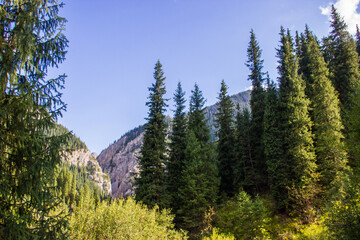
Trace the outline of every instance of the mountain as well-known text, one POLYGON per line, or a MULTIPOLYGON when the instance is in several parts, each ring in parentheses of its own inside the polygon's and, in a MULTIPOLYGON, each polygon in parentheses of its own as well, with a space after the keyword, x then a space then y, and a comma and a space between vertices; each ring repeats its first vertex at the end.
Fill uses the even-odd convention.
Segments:
MULTIPOLYGON (((134 190, 133 185, 134 181, 134 177, 139 171, 137 157, 139 156, 144 136, 144 131, 142 126, 139 126, 123 135, 123 136, 101 152, 97 158, 98 161, 103 171, 109 174, 111 181, 111 187, 112 197, 117 198, 123 196, 125 197, 134 194, 134 190)), ((241 109, 247 108, 250 109, 249 101, 250 103, 251 90, 250 90, 230 96, 235 106, 239 103, 241 109)), ((205 108, 205 115, 211 128, 212 140, 215 140, 214 134, 216 130, 214 125, 215 115, 217 112, 218 105, 214 104, 205 108)), ((167 123, 171 122, 167 117, 167 123)))
POLYGON ((76 167, 85 169, 88 179, 101 189, 101 191, 107 195, 111 195, 111 185, 110 178, 108 174, 103 172, 96 158, 98 156, 94 153, 91 153, 87 147, 84 142, 83 142, 66 128, 62 125, 58 124, 56 128, 48 131, 48 135, 57 135, 68 134, 68 142, 64 149, 62 156, 62 161, 70 166, 74 166, 76 167))

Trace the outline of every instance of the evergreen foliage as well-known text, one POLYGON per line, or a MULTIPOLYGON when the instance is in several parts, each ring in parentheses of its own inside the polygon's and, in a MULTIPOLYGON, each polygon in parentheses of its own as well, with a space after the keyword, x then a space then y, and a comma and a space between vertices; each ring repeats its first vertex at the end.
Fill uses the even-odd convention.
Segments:
POLYGON ((174 100, 176 109, 175 111, 173 122, 170 146, 170 153, 169 160, 167 164, 167 192, 170 196, 170 200, 171 202, 170 206, 175 214, 179 206, 179 188, 181 187, 181 183, 178 181, 181 177, 182 171, 185 165, 185 151, 187 143, 187 137, 186 139, 187 129, 187 121, 186 116, 184 111, 186 102, 184 98, 185 92, 183 92, 180 81, 174 95, 174 100))
POLYGON ((258 181, 256 181, 257 173, 254 160, 252 155, 251 146, 250 133, 251 129, 251 125, 250 114, 248 109, 244 109, 241 112, 238 105, 237 107, 236 126, 235 134, 236 133, 235 139, 236 139, 235 145, 236 149, 236 157, 237 157, 234 168, 235 177, 234 180, 235 189, 238 191, 241 189, 243 189, 247 192, 254 194, 258 193, 258 181))
POLYGON ((264 151, 265 159, 268 171, 269 177, 270 190, 273 197, 277 206, 275 207, 278 209, 285 209, 285 206, 287 194, 286 184, 287 184, 288 175, 286 163, 283 159, 284 151, 283 146, 282 133, 280 125, 279 106, 279 101, 278 92, 275 84, 267 75, 267 88, 265 98, 264 121, 264 132, 263 137, 264 151))
MULTIPOLYGON (((324 39, 324 44, 323 44, 325 60, 329 65, 330 73, 331 73, 330 77, 335 87, 339 94, 339 99, 342 105, 342 117, 344 118, 346 111, 351 109, 353 102, 353 97, 354 91, 359 88, 360 79, 359 66, 359 58, 356 50, 356 46, 355 42, 347 31, 347 25, 337 11, 333 5, 331 13, 332 20, 331 21, 331 26, 332 30, 327 38, 324 39)), ((344 121, 345 126, 346 128, 346 121, 344 121)))
POLYGON ((62 31, 66 20, 58 15, 59 9, 64 5, 56 0, 46 1, 34 1, 21 0, 17 1, 2 1, 0 8, 1 35, 0 68, 0 196, 0 239, 57 239, 66 238, 66 213, 62 211, 61 201, 55 194, 56 186, 54 182, 55 166, 60 163, 60 154, 61 146, 66 143, 67 135, 57 136, 49 136, 44 133, 55 126, 55 121, 67 106, 62 102, 60 91, 63 87, 65 75, 49 80, 45 79, 49 67, 58 66, 65 58, 66 49, 68 42, 62 31))
POLYGON ((141 157, 139 157, 140 171, 140 176, 136 178, 136 200, 141 201, 150 207, 154 207, 156 204, 163 208, 166 204, 165 197, 165 168, 164 166, 166 158, 165 151, 166 153, 166 144, 165 140, 167 127, 165 123, 165 118, 164 114, 166 105, 166 100, 164 96, 166 92, 164 80, 165 78, 160 61, 158 60, 155 66, 154 77, 155 81, 149 89, 150 93, 149 100, 146 104, 149 108, 147 123, 145 126, 145 132, 143 144, 141 151, 141 157))
POLYGON ((263 69, 263 61, 261 58, 261 52, 258 41, 257 41, 253 30, 251 30, 250 35, 250 40, 247 51, 247 55, 248 59, 246 65, 250 69, 250 74, 248 78, 252 83, 252 88, 250 104, 251 109, 250 144, 252 155, 254 161, 256 172, 255 181, 257 181, 256 185, 263 191, 267 189, 268 181, 268 176, 265 162, 263 140, 262 142, 263 134, 264 104, 264 100, 265 92, 262 85, 264 81, 263 76, 262 67, 263 69))
POLYGON ((227 92, 227 87, 223 79, 221 83, 221 87, 220 92, 218 98, 219 102, 218 103, 219 107, 218 109, 218 113, 216 113, 217 135, 218 139, 217 144, 217 154, 219 166, 220 188, 219 192, 221 196, 223 193, 225 196, 230 197, 234 196, 235 192, 234 183, 234 172, 233 170, 236 159, 235 146, 234 144, 235 140, 233 118, 234 120, 234 113, 233 104, 227 92))
POLYGON ((360 56, 360 32, 359 27, 360 26, 356 25, 357 30, 356 33, 355 38, 356 36, 356 41, 357 47, 356 47, 358 55, 360 56))
POLYGON ((316 172, 315 153, 314 149, 311 129, 313 125, 309 115, 309 108, 310 102, 305 93, 305 82, 298 74, 298 63, 295 57, 293 43, 289 30, 285 34, 285 29, 281 27, 281 43, 280 47, 277 51, 277 55, 279 59, 279 64, 278 68, 280 87, 280 112, 281 116, 280 123, 282 129, 284 145, 283 145, 285 152, 282 161, 285 161, 286 171, 289 175, 284 180, 286 184, 288 193, 286 207, 295 214, 300 216, 305 221, 311 221, 313 216, 312 212, 317 191, 317 186, 318 177, 316 172))
POLYGON ((318 168, 320 175, 320 184, 325 191, 333 190, 333 196, 337 195, 344 190, 342 179, 346 179, 347 155, 343 141, 343 135, 342 133, 343 127, 340 114, 340 108, 336 90, 335 90, 329 77, 329 72, 326 64, 321 54, 320 47, 315 37, 307 26, 302 39, 302 46, 300 59, 301 63, 302 76, 305 80, 308 91, 308 96, 311 101, 311 117, 314 124, 313 128, 314 138, 314 144, 316 147, 316 156, 318 168))

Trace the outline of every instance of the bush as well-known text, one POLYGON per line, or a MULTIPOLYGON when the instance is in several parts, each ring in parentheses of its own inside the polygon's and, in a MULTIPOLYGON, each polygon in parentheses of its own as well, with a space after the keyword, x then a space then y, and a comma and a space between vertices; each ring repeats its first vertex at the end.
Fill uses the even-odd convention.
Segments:
POLYGON ((255 200, 251 200, 250 196, 243 191, 238 194, 237 200, 230 200, 218 211, 217 216, 216 226, 223 231, 234 235, 236 239, 269 239, 268 225, 269 221, 268 213, 261 199, 257 198, 255 200))
POLYGON ((187 239, 186 234, 182 231, 175 230, 172 222, 173 216, 169 214, 169 210, 164 210, 160 211, 156 205, 153 209, 149 209, 144 205, 140 203, 136 203, 133 198, 128 198, 127 200, 121 199, 114 200, 110 203, 103 201, 95 208, 93 203, 86 204, 83 208, 75 209, 70 221, 71 239, 142 239, 187 239))

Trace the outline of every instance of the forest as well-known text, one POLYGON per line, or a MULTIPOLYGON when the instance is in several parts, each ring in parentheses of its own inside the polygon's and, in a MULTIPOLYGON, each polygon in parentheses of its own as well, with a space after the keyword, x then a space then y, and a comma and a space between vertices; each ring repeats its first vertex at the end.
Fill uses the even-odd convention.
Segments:
POLYGON ((92 169, 70 165, 62 160, 65 153, 75 149, 87 148, 85 144, 56 122, 67 108, 60 91, 64 88, 65 74, 53 79, 47 79, 48 68, 59 66, 65 59, 69 42, 64 34, 66 19, 58 15, 63 5, 56 0, 3 0, 0 6, 1 37, 0 70, 0 239, 358 239, 360 232, 360 30, 353 36, 348 32, 346 24, 334 6, 331 10, 330 34, 320 40, 306 24, 304 32, 293 32, 281 26, 276 54, 278 77, 274 82, 264 69, 261 49, 254 30, 250 30, 246 65, 249 71, 248 79, 252 84, 250 110, 234 106, 228 93, 228 87, 223 79, 219 85, 218 108, 215 119, 216 125, 215 140, 211 137, 210 128, 204 114, 205 99, 199 85, 195 83, 189 99, 189 112, 185 112, 187 100, 180 81, 173 96, 175 107, 170 129, 167 115, 166 78, 160 59, 156 63, 147 103, 148 113, 145 126, 135 131, 146 131, 139 158, 140 172, 135 177, 135 195, 127 198, 113 199, 104 193, 87 178, 92 169))

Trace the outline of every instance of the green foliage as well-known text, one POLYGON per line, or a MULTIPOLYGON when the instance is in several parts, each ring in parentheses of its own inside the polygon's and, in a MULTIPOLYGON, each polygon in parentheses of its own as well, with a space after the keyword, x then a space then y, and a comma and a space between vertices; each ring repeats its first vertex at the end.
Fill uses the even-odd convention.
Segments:
POLYGON ((67 135, 67 141, 65 145, 62 147, 67 151, 73 151, 82 149, 86 149, 87 151, 87 147, 85 143, 83 142, 76 136, 65 127, 60 124, 56 124, 55 126, 49 129, 46 129, 46 134, 50 136, 56 136, 67 135))
POLYGON ((234 179, 234 167, 236 159, 235 145, 233 143, 235 142, 234 127, 233 125, 234 113, 233 105, 229 96, 227 92, 227 87, 223 79, 221 83, 221 87, 220 92, 218 97, 219 103, 218 113, 216 115, 216 122, 218 129, 217 134, 218 138, 217 145, 217 154, 219 166, 220 188, 219 194, 231 197, 235 194, 234 179))
POLYGON ((184 111, 185 107, 185 101, 184 96, 185 94, 182 90, 181 85, 179 81, 177 89, 174 96, 175 105, 176 109, 173 121, 172 133, 170 137, 171 141, 170 146, 170 153, 169 160, 167 163, 167 192, 170 196, 170 206, 175 214, 178 208, 179 210, 179 189, 181 185, 180 180, 184 166, 185 156, 185 151, 187 143, 186 135, 187 133, 187 121, 186 116, 184 111))
POLYGON ((202 238, 204 239, 202 240, 235 240, 235 237, 233 235, 229 234, 220 233, 219 229, 215 228, 214 228, 210 236, 202 238))
POLYGON ((252 83, 252 88, 250 104, 251 110, 250 140, 251 154, 254 161, 257 177, 256 175, 254 180, 258 181, 254 185, 258 186, 260 191, 265 191, 268 187, 268 175, 264 155, 263 136, 264 104, 265 92, 262 85, 264 81, 262 69, 263 67, 263 61, 261 58, 261 52, 258 41, 257 41, 253 30, 251 30, 250 35, 250 40, 247 51, 247 55, 248 59, 246 65, 250 69, 250 74, 248 78, 252 83))
POLYGON ((285 206, 295 214, 301 216, 304 221, 311 221, 313 217, 312 209, 317 192, 317 184, 318 178, 316 170, 317 166, 315 162, 315 151, 314 149, 311 129, 313 124, 309 115, 309 108, 310 102, 305 93, 305 82, 298 74, 298 63, 294 54, 293 42, 289 30, 285 34, 285 29, 281 27, 281 45, 278 51, 279 64, 278 68, 280 87, 280 111, 281 117, 280 121, 284 140, 284 155, 282 159, 286 163, 281 165, 286 167, 287 177, 283 180, 288 191, 287 202, 285 206))
POLYGON ((227 202, 218 210, 217 215, 216 226, 224 232, 233 234, 236 239, 270 239, 268 228, 269 220, 269 214, 261 199, 257 197, 255 200, 251 200, 250 196, 243 191, 242 191, 237 195, 236 200, 230 200, 227 202))
POLYGON ((154 77, 155 81, 149 89, 150 93, 149 100, 146 104, 149 108, 147 123, 145 126, 145 132, 143 144, 141 151, 141 157, 139 157, 140 171, 140 176, 136 178, 136 200, 141 201, 150 207, 157 205, 164 207, 167 201, 164 198, 166 197, 165 190, 165 171, 164 166, 166 158, 165 154, 166 150, 166 128, 164 112, 166 111, 166 100, 164 96, 166 92, 165 85, 165 78, 160 61, 157 61, 155 66, 154 77))
POLYGON ((56 66, 64 60, 68 41, 61 31, 66 21, 58 15, 59 9, 63 5, 56 0, 46 1, 31 1, 19 0, 17 1, 2 1, 0 6, 1 40, 0 63, 0 163, 0 239, 57 239, 66 238, 66 207, 61 204, 61 200, 55 195, 56 186, 54 182, 54 169, 60 162, 61 158, 60 154, 61 146, 66 143, 67 136, 49 136, 45 134, 46 130, 55 127, 55 121, 67 106, 62 102, 60 91, 63 87, 65 75, 62 75, 55 79, 45 80, 48 68, 56 66))
POLYGON ((172 223, 173 217, 169 212, 169 210, 161 210, 156 206, 150 209, 141 203, 138 203, 131 197, 126 200, 120 198, 109 203, 105 201, 101 202, 96 208, 92 201, 89 201, 86 205, 81 208, 76 208, 70 220, 70 228, 71 230, 70 239, 127 239, 131 240, 140 239, 187 239, 186 234, 182 231, 178 231, 174 229, 174 224, 172 223))
MULTIPOLYGON (((254 194, 258 192, 257 177, 258 176, 251 150, 251 142, 250 137, 251 125, 250 114, 248 109, 243 109, 243 112, 238 111, 236 118, 236 132, 235 130, 236 138, 235 144, 237 155, 237 161, 235 162, 234 169, 235 176, 234 179, 234 183, 236 190, 243 189, 247 192, 254 194)), ((239 111, 239 106, 237 106, 237 107, 239 111)))

